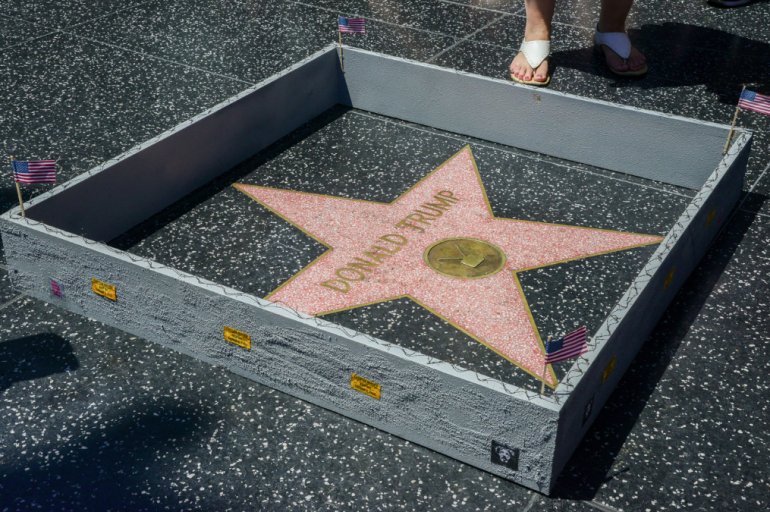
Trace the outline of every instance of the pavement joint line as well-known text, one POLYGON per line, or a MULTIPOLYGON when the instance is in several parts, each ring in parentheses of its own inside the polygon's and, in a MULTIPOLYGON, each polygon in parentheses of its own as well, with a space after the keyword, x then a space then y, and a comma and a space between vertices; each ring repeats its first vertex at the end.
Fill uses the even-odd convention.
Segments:
POLYGON ((38 36, 23 40, 13 44, 0 48, 4 52, 11 49, 30 43, 34 41, 48 37, 61 32, 57 29, 55 29, 39 36, 38 36))
MULTIPOLYGON (((752 184, 747 193, 747 195, 753 192, 755 188, 759 182, 767 172, 770 168, 770 161, 768 164, 763 170, 759 176, 752 184)), ((744 202, 745 200, 747 198, 744 198, 744 202)), ((743 200, 741 203, 742 204, 743 200)))
MULTIPOLYGON (((587 27, 583 26, 569 23, 556 21, 552 21, 552 25, 560 25, 581 30, 593 32, 595 30, 595 26, 587 27)), ((526 19, 526 15, 521 13, 520 11, 516 13, 515 12, 514 16, 526 19)))
POLYGON ((445 54, 464 42, 469 41, 477 34, 491 26, 497 23, 497 22, 510 15, 501 15, 479 28, 472 32, 468 34, 463 38, 455 41, 455 43, 440 51, 428 59, 425 63, 435 63, 436 59, 445 54))
POLYGON ((495 9, 486 7, 467 4, 461 2, 450 0, 437 0, 441 3, 449 4, 479 10, 503 14, 507 15, 511 15, 519 13, 524 10, 524 7, 520 7, 513 11, 506 11, 499 9, 495 9))
POLYGON ((191 69, 222 78, 241 83, 248 86, 253 86, 256 82, 246 81, 236 77, 220 73, 170 59, 117 45, 96 39, 69 32, 62 30, 59 32, 91 42, 138 55, 159 61, 164 62, 191 69))
POLYGON ((538 493, 533 493, 530 499, 525 507, 521 512, 530 512, 530 511, 540 496, 538 493))
MULTIPOLYGON (((601 177, 653 190, 670 195, 674 195, 690 199, 694 196, 666 190, 635 182, 602 174, 556 162, 550 162, 538 157, 532 155, 515 153, 515 152, 500 148, 490 143, 478 142, 474 142, 473 144, 517 156, 551 164, 555 166, 583 173, 601 177)), ((408 124, 405 124, 407 128, 462 142, 467 142, 463 137, 440 133, 408 124)), ((401 123, 371 115, 363 112, 353 111, 353 114, 397 125, 403 125, 401 123)))
MULTIPOLYGON (((740 201, 735 209, 736 212, 739 211, 750 213, 764 217, 768 215, 759 212, 755 212, 750 209, 744 209, 743 206, 750 196, 759 182, 770 169, 770 162, 768 164, 751 186, 741 201, 740 201)), ((730 218, 731 220, 734 215, 731 215, 730 218)))
POLYGON ((590 506, 594 508, 603 512, 621 512, 620 509, 615 508, 602 503, 591 500, 586 500, 585 503, 590 506))
POLYGON ((102 14, 90 19, 69 25, 64 26, 59 28, 60 30, 65 31, 69 29, 85 25, 86 24, 91 23, 100 19, 124 12, 129 10, 136 9, 143 6, 155 3, 153 0, 142 2, 119 9, 108 13, 102 14))
POLYGON ((26 296, 23 294, 18 294, 16 296, 1 304, 0 305, 0 311, 1 311, 10 306, 17 301, 26 296))
MULTIPOLYGON (((457 39, 457 36, 453 36, 445 33, 420 28, 412 27, 384 20, 379 18, 365 17, 366 20, 410 30, 427 33, 432 35, 450 38, 457 39)), ((309 8, 323 11, 336 14, 337 16, 341 15, 340 11, 337 9, 314 5, 297 0, 288 0, 295 4, 304 6, 309 8)))

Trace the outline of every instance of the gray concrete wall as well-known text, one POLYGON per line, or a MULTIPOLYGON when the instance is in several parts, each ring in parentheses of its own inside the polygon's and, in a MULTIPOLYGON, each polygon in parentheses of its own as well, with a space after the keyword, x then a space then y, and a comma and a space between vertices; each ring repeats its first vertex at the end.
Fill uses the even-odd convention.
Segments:
POLYGON ((521 86, 509 81, 498 80, 360 50, 345 48, 345 78, 352 105, 357 108, 469 136, 698 190, 721 159, 721 152, 729 127, 572 96, 546 89, 521 86))
POLYGON ((343 81, 335 48, 328 48, 308 60, 99 168, 31 201, 28 221, 5 214, 0 223, 11 278, 21 291, 229 370, 431 448, 534 489, 547 491, 679 286, 699 260, 717 230, 703 228, 703 216, 716 207, 724 216, 739 196, 750 136, 743 132, 713 175, 708 174, 720 161, 726 128, 531 88, 347 48, 343 81), (597 350, 578 362, 556 391, 557 401, 540 398, 498 382, 317 319, 308 318, 262 300, 93 242, 72 233, 94 240, 111 239, 338 102, 455 132, 693 188, 703 187, 641 276, 597 335, 597 350), (522 450, 518 472, 491 462, 492 440, 522 450), (383 385, 380 402, 349 388, 352 371, 383 385), (255 343, 249 352, 224 342, 221 335, 225 325, 250 333, 255 343), (118 285, 118 302, 109 301, 90 292, 91 277, 118 285), (602 385, 596 382, 612 354, 619 360, 612 378, 602 385), (61 299, 50 296, 50 277, 61 282, 65 296, 61 299), (661 286, 671 264, 678 266, 675 278, 662 295, 661 286), (584 405, 594 396, 594 412, 584 425, 582 419, 584 405))
POLYGON ((236 165, 346 98, 337 52, 332 48, 323 51, 222 103, 116 159, 114 163, 69 182, 66 193, 51 195, 43 202, 33 202, 27 211, 29 217, 96 240, 110 240, 236 165))
MULTIPOLYGON (((558 410, 540 399, 528 400, 523 393, 507 392, 494 382, 485 383, 473 372, 460 372, 445 363, 342 329, 322 320, 304 317, 281 307, 112 249, 20 220, 11 220, 7 214, 0 222, 0 227, 11 277, 19 291, 234 372, 238 374, 433 449, 450 456, 543 492, 550 488, 558 410), (491 444, 493 440, 521 450, 518 472, 491 462, 491 444), (349 388, 352 371, 382 385, 381 401, 349 388), (253 347, 249 352, 223 340, 223 326, 229 326, 251 334, 253 347), (118 286, 116 303, 94 294, 89 288, 93 277, 118 286), (62 300, 51 295, 49 278, 58 280, 64 293, 62 300)), ((377 457, 376 447, 371 448, 372 456, 377 457)))
POLYGON ((594 338, 596 349, 577 362, 555 391, 564 401, 560 415, 554 473, 560 472, 624 374, 674 297, 701 259, 727 219, 740 197, 751 144, 751 134, 742 132, 737 138, 731 149, 675 224, 641 273, 597 332, 594 338), (602 374, 613 356, 616 360, 615 369, 606 381, 602 383, 602 374), (590 399, 593 403, 591 415, 584 422, 583 413, 590 399))

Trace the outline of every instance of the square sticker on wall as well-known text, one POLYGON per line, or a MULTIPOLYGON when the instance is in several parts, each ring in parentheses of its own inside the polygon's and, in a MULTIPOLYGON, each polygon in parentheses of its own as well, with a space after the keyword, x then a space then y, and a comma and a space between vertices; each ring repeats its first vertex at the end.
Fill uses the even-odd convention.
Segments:
POLYGON ((519 455, 519 449, 513 448, 493 440, 491 450, 491 461, 492 463, 505 466, 512 470, 517 471, 518 469, 519 455))

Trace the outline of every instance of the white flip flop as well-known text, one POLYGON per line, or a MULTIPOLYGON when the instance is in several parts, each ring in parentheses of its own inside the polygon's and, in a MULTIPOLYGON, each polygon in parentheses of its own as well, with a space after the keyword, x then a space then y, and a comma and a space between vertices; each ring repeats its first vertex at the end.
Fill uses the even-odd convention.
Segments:
MULTIPOLYGON (((535 70, 550 54, 550 40, 535 40, 533 41, 522 41, 519 51, 523 53, 529 65, 535 70)), ((550 83, 551 77, 549 72, 545 81, 528 80, 530 81, 518 79, 512 74, 510 75, 512 80, 521 84, 537 86, 545 86, 550 83)))
MULTIPOLYGON (((629 58, 632 47, 630 40, 626 32, 599 32, 597 28, 594 37, 594 41, 597 49, 601 50, 602 45, 607 47, 625 61, 629 58)), ((645 62, 644 67, 637 70, 618 70, 611 67, 608 63, 607 66, 611 72, 619 76, 633 77, 634 76, 641 76, 647 73, 648 68, 645 62)))

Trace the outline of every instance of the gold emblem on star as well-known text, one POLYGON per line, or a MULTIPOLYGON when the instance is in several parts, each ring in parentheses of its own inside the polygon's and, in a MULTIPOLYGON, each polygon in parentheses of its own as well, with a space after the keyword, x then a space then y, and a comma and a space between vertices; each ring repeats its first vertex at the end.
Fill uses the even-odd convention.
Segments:
POLYGON ((480 278, 495 274, 503 268, 506 260, 505 255, 502 250, 490 243, 472 238, 451 238, 442 240, 428 247, 424 254, 424 260, 432 269, 444 275, 468 279, 480 278))

